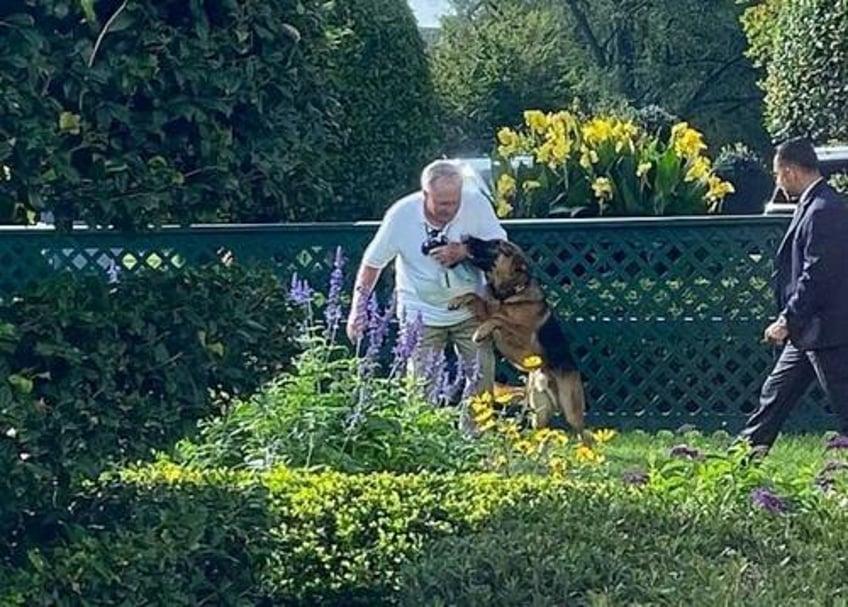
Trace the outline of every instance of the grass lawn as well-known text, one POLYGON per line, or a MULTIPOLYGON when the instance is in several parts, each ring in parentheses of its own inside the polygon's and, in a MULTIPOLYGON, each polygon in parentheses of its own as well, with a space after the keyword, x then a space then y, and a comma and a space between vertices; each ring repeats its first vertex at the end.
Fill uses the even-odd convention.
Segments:
MULTIPOLYGON (((671 451, 674 447, 680 445, 696 448, 706 456, 724 454, 732 442, 733 437, 721 431, 703 434, 696 431, 680 434, 669 431, 650 432, 630 431, 618 435, 605 446, 605 453, 609 470, 614 473, 621 473, 634 468, 647 470, 651 465, 672 459, 671 451)), ((826 462, 834 459, 837 453, 826 449, 827 440, 833 433, 825 434, 784 434, 779 437, 772 450, 761 464, 765 472, 779 471, 785 478, 793 471, 799 477, 813 478, 826 462)))

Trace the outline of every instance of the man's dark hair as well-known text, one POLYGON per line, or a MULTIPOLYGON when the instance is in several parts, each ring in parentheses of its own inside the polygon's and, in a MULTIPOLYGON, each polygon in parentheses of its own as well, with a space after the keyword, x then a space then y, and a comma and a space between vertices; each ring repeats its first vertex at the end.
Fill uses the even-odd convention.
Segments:
POLYGON ((819 161, 812 143, 808 140, 803 138, 795 138, 784 142, 777 147, 776 154, 778 164, 785 165, 793 165, 808 171, 819 171, 819 161))

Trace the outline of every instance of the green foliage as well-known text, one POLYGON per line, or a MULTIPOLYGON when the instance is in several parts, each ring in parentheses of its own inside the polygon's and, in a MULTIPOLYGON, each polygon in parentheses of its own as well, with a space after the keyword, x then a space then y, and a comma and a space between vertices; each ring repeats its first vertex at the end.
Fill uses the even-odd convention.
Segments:
POLYGON ((52 211, 61 223, 77 217, 92 225, 142 229, 163 222, 314 219, 320 217, 329 196, 325 152, 334 141, 337 110, 320 70, 328 51, 321 4, 315 2, 213 1, 65 2, 30 0, 0 7, 0 166, 0 213, 18 218, 43 210, 52 211))
POLYGON ((844 196, 848 196, 848 172, 840 172, 834 174, 830 176, 829 183, 833 187, 844 196))
POLYGON ((614 480, 579 482, 530 475, 507 478, 492 474, 364 474, 316 473, 279 468, 262 473, 203 470, 180 467, 166 461, 128 469, 86 489, 77 499, 73 517, 55 544, 30 551, 27 560, 0 570, 0 603, 34 605, 52 604, 77 605, 82 599, 143 605, 155 597, 160 604, 195 604, 212 595, 214 604, 373 605, 400 602, 407 604, 528 604, 522 597, 535 597, 535 604, 583 604, 605 599, 613 604, 707 604, 713 595, 724 604, 742 604, 761 596, 782 602, 811 598, 819 605, 845 591, 846 483, 826 495, 809 487, 809 478, 776 462, 783 475, 770 484, 765 468, 745 465, 745 450, 727 455, 705 453, 692 459, 664 457, 654 465, 645 485, 630 485, 614 480), (787 510, 771 513, 752 501, 750 491, 765 484, 788 502, 787 510), (820 563, 812 573, 808 563, 820 563))
POLYGON ((642 495, 617 495, 604 498, 581 494, 570 494, 566 503, 550 502, 497 517, 475 534, 444 538, 430 545, 421 559, 403 569, 400 605, 508 606, 513 605, 721 605, 830 604, 845 592, 846 564, 841 555, 845 540, 845 513, 834 509, 820 516, 794 519, 775 517, 745 508, 728 510, 721 517, 697 511, 682 512, 642 495), (810 561, 823 564, 821 568, 809 568, 810 561))
POLYGON ((261 590, 261 575, 270 553, 272 525, 268 510, 267 490, 257 484, 242 485, 229 474, 209 474, 203 484, 177 478, 167 482, 146 482, 128 483, 114 478, 91 488, 77 498, 74 520, 63 528, 60 543, 34 548, 26 554, 26 570, 0 570, 0 602, 4 605, 38 606, 105 605, 257 605, 261 590))
POLYGON ((446 125, 448 144, 452 153, 487 152, 491 149, 495 128, 504 125, 513 126, 520 122, 523 109, 532 107, 548 111, 568 105, 573 97, 572 88, 577 68, 553 9, 537 8, 530 10, 520 6, 506 5, 497 13, 485 13, 475 20, 445 19, 440 37, 433 50, 432 59, 433 78, 446 125))
POLYGON ((721 205, 721 213, 726 214, 762 214, 766 202, 774 191, 775 183, 770 171, 766 167, 762 158, 753 150, 741 143, 734 146, 724 146, 716 159, 714 166, 715 174, 724 180, 734 184, 735 191, 726 196, 721 205))
MULTIPOLYGON (((406 361, 416 346, 413 328, 395 344, 391 368, 381 368, 385 339, 390 328, 391 309, 381 314, 374 299, 368 310, 367 348, 356 357, 347 346, 336 343, 338 319, 345 317, 333 286, 342 276, 338 265, 327 298, 316 296, 306 282, 292 290, 307 313, 299 338, 304 350, 294 361, 293 368, 249 398, 237 402, 223 416, 203 422, 198 438, 178 444, 177 459, 195 466, 266 469, 283 464, 291 467, 324 468, 347 472, 390 471, 394 472, 439 471, 473 468, 480 460, 479 448, 456 430, 457 416, 454 407, 436 407, 427 396, 423 378, 416 379, 406 374, 406 361), (313 315, 313 300, 325 299, 325 322, 319 322, 313 315)), ((460 389, 465 377, 434 364, 433 376, 444 375, 444 382, 454 380, 442 401, 450 400, 460 389)))
POLYGON ((217 590, 221 605, 262 604, 374 604, 390 598, 397 589, 399 566, 435 537, 468 532, 500 509, 534 504, 544 495, 563 495, 564 484, 531 477, 506 480, 492 475, 393 475, 385 474, 357 475, 301 473, 280 468, 262 475, 182 469, 163 461, 151 466, 125 471, 116 479, 94 486, 79 499, 75 520, 55 546, 30 552, 28 562, 0 571, 0 604, 14 604, 9 598, 17 594, 22 605, 47 605, 56 594, 66 601, 60 605, 77 605, 82 598, 121 597, 130 605, 149 604, 147 596, 132 589, 145 588, 163 604, 196 604, 217 590), (234 565, 218 586, 214 585, 214 571, 230 560, 234 565), (261 581, 252 587, 245 586, 250 580, 261 581), (232 599, 242 593, 243 603, 232 599))
POLYGON ((423 44, 410 8, 405 0, 340 0, 332 3, 328 18, 328 29, 335 42, 334 52, 328 56, 326 69, 334 97, 338 99, 342 111, 338 120, 342 136, 339 149, 334 150, 328 160, 328 176, 333 188, 335 201, 331 213, 333 220, 358 220, 379 217, 396 198, 417 188, 419 172, 433 154, 437 137, 436 104, 423 44))
POLYGON ((297 467, 317 467, 349 472, 387 471, 414 472, 424 469, 436 471, 475 467, 480 457, 475 451, 475 445, 456 432, 456 413, 450 408, 436 408, 420 395, 420 387, 410 379, 380 378, 363 379, 355 358, 326 356, 328 350, 312 347, 296 359, 293 371, 284 375, 249 399, 238 402, 222 417, 203 422, 198 438, 179 444, 179 458, 193 465, 239 467, 263 469, 281 464, 297 467))
POLYGON ((434 78, 443 104, 450 109, 458 129, 483 138, 479 150, 489 151, 495 128, 520 124, 522 109, 566 107, 576 98, 584 111, 619 111, 622 107, 659 105, 704 132, 710 142, 721 145, 741 140, 759 149, 768 143, 762 125, 762 94, 756 86, 756 72, 744 55, 745 36, 738 21, 742 8, 733 0, 705 3, 700 0, 659 0, 648 3, 625 0, 595 0, 591 2, 540 0, 496 0, 488 2, 460 3, 460 16, 446 21, 446 30, 434 52, 434 78), (495 115, 488 109, 501 98, 515 103, 502 105, 503 113, 495 115), (544 15, 535 25, 529 15, 544 15), (453 103, 453 99, 466 100, 461 107, 453 103))
POLYGON ((81 479, 92 478, 112 462, 125 462, 149 456, 154 448, 163 449, 195 430, 197 420, 216 412, 216 399, 248 394, 287 364, 297 349, 286 319, 296 320, 280 282, 270 271, 217 267, 141 273, 110 286, 102 277, 76 278, 64 273, 0 307, 0 434, 0 492, 3 496, 0 524, 8 550, 22 541, 16 534, 51 534, 54 510, 66 504, 68 489, 81 479))
POLYGON ((673 125, 667 138, 651 135, 631 121, 614 116, 583 117, 566 111, 544 114, 536 109, 524 112, 524 128, 517 132, 505 127, 498 131, 498 146, 495 167, 495 203, 498 216, 543 217, 579 209, 581 213, 593 215, 682 215, 701 214, 716 210, 720 202, 734 187, 713 174, 702 134, 684 122, 673 125))
POLYGON ((749 52, 759 64, 765 67, 766 75, 762 85, 766 93, 766 125, 773 138, 780 140, 795 136, 807 136, 817 142, 848 141, 848 0, 812 0, 805 2, 789 2, 782 0, 769 0, 748 8, 744 22, 751 46, 749 52))

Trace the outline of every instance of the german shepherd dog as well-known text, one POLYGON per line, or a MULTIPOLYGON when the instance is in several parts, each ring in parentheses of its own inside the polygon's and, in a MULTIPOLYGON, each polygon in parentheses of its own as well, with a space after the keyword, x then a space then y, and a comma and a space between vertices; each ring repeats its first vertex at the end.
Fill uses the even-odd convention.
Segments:
POLYGON ((476 294, 468 294, 453 299, 449 305, 452 310, 468 305, 481 324, 472 338, 478 343, 491 336, 497 349, 514 367, 527 374, 527 402, 530 408, 534 428, 542 428, 548 426, 552 412, 559 409, 585 443, 591 442, 591 436, 585 429, 585 395, 582 379, 570 351, 568 341, 545 298, 539 283, 531 276, 525 254, 517 245, 504 240, 483 240, 467 236, 464 241, 468 248, 470 263, 484 272, 487 280, 486 294, 483 298, 476 294), (526 369, 525 362, 532 357, 539 357, 541 366, 526 369))

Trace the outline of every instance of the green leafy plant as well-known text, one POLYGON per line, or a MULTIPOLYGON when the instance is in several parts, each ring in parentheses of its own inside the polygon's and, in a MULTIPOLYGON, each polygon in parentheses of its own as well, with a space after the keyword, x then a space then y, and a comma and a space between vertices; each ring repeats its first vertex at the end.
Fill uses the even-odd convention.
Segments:
POLYGON ((703 153, 706 148, 702 134, 683 122, 674 125, 666 141, 647 133, 633 122, 615 117, 598 116, 585 119, 568 111, 546 114, 536 109, 524 112, 525 127, 517 131, 504 126, 498 133, 499 144, 495 158, 495 204, 499 216, 543 217, 584 207, 592 215, 667 215, 698 214, 717 210, 721 200, 734 189, 732 184, 721 180, 712 172, 710 159, 703 153))
POLYGON ((433 157, 439 135, 436 102, 424 48, 411 8, 405 0, 348 0, 327 3, 327 31, 333 42, 333 52, 327 55, 323 68, 332 96, 338 101, 341 112, 336 119, 340 136, 338 142, 327 156, 327 171, 321 175, 331 183, 335 203, 327 217, 336 220, 360 220, 380 217, 394 200, 418 187, 419 170, 433 157))
POLYGON ((51 211, 62 228, 77 218, 93 226, 141 229, 167 222, 308 220, 320 217, 331 201, 326 152, 339 135, 336 129, 338 107, 326 86, 323 68, 331 42, 325 31, 325 7, 319 2, 186 2, 175 0, 128 2, 58 2, 35 0, 2 4, 0 20, 0 212, 19 220, 32 219, 41 211, 51 211))
POLYGON ((766 203, 773 194, 775 183, 770 171, 766 167, 761 156, 742 143, 738 143, 732 146, 726 146, 721 149, 713 167, 714 172, 719 178, 734 184, 734 191, 728 194, 722 201, 720 206, 722 214, 761 214, 766 203))
POLYGON ((0 306, 0 491, 0 528, 6 540, 0 554, 17 548, 36 537, 46 541, 55 531, 73 487, 113 464, 149 457, 156 448, 163 449, 195 431, 198 419, 219 413, 222 402, 253 391, 287 366, 298 348, 287 320, 297 325, 298 312, 285 297, 285 289, 270 270, 218 266, 140 272, 110 285, 103 276, 76 277, 62 273, 0 306))
POLYGON ((440 360, 435 359, 430 373, 437 378, 441 395, 425 391, 425 378, 413 378, 406 373, 406 363, 415 350, 420 325, 408 322, 395 343, 390 367, 380 370, 382 352, 394 311, 390 308, 381 312, 372 297, 368 311, 367 351, 354 352, 337 341, 342 313, 341 290, 343 258, 339 250, 327 297, 319 297, 306 282, 293 277, 290 299, 305 310, 305 319, 300 328, 300 342, 304 350, 293 362, 293 367, 251 397, 238 401, 224 416, 203 422, 197 439, 180 443, 177 458, 192 465, 266 469, 282 464, 293 467, 325 468, 350 472, 385 471, 451 470, 473 467, 479 458, 477 445, 465 439, 457 430, 457 411, 452 407, 435 407, 434 400, 449 401, 462 390, 465 374, 460 368, 449 378, 440 360), (317 319, 314 307, 317 299, 324 299, 323 320, 317 319))
POLYGON ((765 77, 761 84, 766 93, 766 125, 773 138, 780 140, 797 136, 809 137, 820 143, 848 140, 848 105, 845 92, 848 81, 848 1, 813 0, 806 2, 795 2, 784 0, 766 0, 754 3, 746 10, 743 20, 750 44, 749 53, 758 65, 765 68, 765 77))

